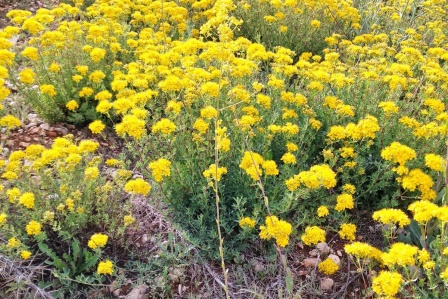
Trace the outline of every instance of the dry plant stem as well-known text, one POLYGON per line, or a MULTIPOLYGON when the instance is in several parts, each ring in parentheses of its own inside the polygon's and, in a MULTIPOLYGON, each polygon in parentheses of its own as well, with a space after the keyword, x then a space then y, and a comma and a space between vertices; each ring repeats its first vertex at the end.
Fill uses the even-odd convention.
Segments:
MULTIPOLYGON (((219 205, 220 199, 218 191, 218 172, 219 160, 218 139, 217 132, 219 112, 217 116, 214 121, 214 127, 215 131, 214 136, 215 142, 214 146, 215 162, 215 167, 214 188, 215 194, 216 216, 216 222, 219 240, 219 251, 221 259, 221 265, 223 273, 224 281, 224 289, 226 296, 226 298, 230 298, 228 290, 228 271, 225 264, 224 257, 223 240, 220 227, 220 212, 219 205)), ((219 98, 218 96, 216 105, 217 107, 217 111, 219 111, 219 106, 219 98)))
POLYGON ((44 299, 55 299, 52 295, 40 288, 31 281, 29 277, 34 273, 29 273, 25 274, 16 266, 14 262, 10 260, 6 257, 0 254, 0 262, 6 265, 11 269, 14 274, 14 278, 13 279, 17 282, 23 282, 37 294, 38 294, 44 299))

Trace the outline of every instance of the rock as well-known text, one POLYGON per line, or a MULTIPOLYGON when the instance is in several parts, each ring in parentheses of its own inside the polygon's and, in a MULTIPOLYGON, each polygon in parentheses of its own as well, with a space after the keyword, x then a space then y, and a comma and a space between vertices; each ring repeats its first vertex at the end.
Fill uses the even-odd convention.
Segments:
POLYGON ((337 255, 331 254, 327 257, 331 259, 338 265, 340 264, 340 259, 337 255))
POLYGON ((57 127, 59 128, 55 128, 55 132, 56 131, 63 135, 67 135, 69 132, 69 130, 67 128, 63 127, 57 127))
POLYGON ((338 256, 342 257, 342 252, 340 250, 336 250, 338 251, 336 252, 338 256))
POLYGON ((24 138, 23 136, 23 141, 27 142, 31 142, 31 138, 29 136, 25 136, 24 138))
POLYGON ((329 253, 330 252, 330 248, 327 243, 323 242, 322 243, 318 243, 316 246, 316 247, 321 253, 325 255, 329 253))
POLYGON ((54 137, 58 137, 58 133, 55 131, 49 131, 47 134, 47 136, 54 138, 54 137))
POLYGON ((19 145, 19 147, 21 147, 25 148, 29 146, 30 144, 31 143, 24 142, 20 142, 19 145))
POLYGON ((144 285, 137 285, 127 296, 126 294, 125 299, 149 299, 148 286, 144 285))
POLYGON ((148 236, 148 234, 143 234, 141 239, 142 243, 147 243, 149 239, 148 236))
POLYGON ((333 288, 334 283, 333 279, 329 278, 325 278, 323 279, 322 280, 320 284, 321 288, 321 289, 327 291, 327 290, 331 290, 332 286, 333 288))
POLYGON ((44 123, 39 126, 42 130, 43 129, 47 131, 50 130, 50 125, 46 123, 44 123))
POLYGON ((304 259, 302 263, 303 263, 304 266, 308 268, 311 267, 317 267, 317 265, 319 261, 319 259, 317 258, 308 258, 304 259))
POLYGON ((310 251, 309 254, 311 257, 317 257, 319 254, 318 250, 314 249, 310 251))
POLYGON ((34 127, 30 129, 29 132, 31 134, 35 134, 39 132, 41 130, 37 127, 34 127))

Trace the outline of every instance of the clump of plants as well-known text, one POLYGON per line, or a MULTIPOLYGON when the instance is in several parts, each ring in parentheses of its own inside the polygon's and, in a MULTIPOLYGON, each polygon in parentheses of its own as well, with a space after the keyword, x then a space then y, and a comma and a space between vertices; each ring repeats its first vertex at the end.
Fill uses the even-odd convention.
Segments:
MULTIPOLYGON (((91 158, 82 165, 84 152, 67 152, 59 164, 57 155, 37 169, 34 162, 44 158, 44 149, 32 164, 32 171, 45 170, 37 178, 79 178, 86 192, 115 195, 123 188, 130 193, 144 195, 155 189, 170 208, 175 221, 188 231, 194 244, 208 257, 220 259, 224 278, 224 290, 228 296, 227 260, 239 258, 249 245, 263 251, 270 247, 278 253, 287 291, 292 294, 293 278, 284 254, 299 243, 312 247, 327 240, 328 233, 336 233, 348 243, 344 249, 359 269, 366 288, 370 286, 379 297, 394 296, 400 292, 425 293, 416 281, 411 267, 419 267, 420 284, 430 283, 433 289, 442 290, 447 278, 443 255, 446 243, 444 182, 447 126, 448 116, 444 99, 446 91, 446 64, 444 6, 436 1, 376 3, 380 9, 376 16, 374 4, 335 1, 277 2, 248 1, 238 7, 230 0, 174 2, 116 0, 96 1, 83 12, 75 6, 63 5, 50 11, 40 10, 34 16, 23 10, 8 13, 16 27, 5 30, 6 34, 29 34, 33 37, 17 55, 26 67, 18 67, 13 46, 6 42, 3 50, 5 74, 16 74, 10 80, 37 111, 49 119, 88 125, 93 133, 100 134, 108 124, 126 141, 127 164, 143 176, 126 182, 129 177, 93 185, 86 178, 97 180, 100 158, 91 158), (366 243, 354 242, 359 234, 353 215, 358 210, 367 210, 384 226, 389 247, 383 251, 366 243), (73 167, 79 172, 66 171, 71 154, 81 155, 73 167), (67 58, 67 41, 80 51, 67 58), (286 21, 296 16, 290 26, 286 28, 286 21)), ((101 215, 92 219, 75 212, 77 187, 61 183, 38 198, 55 193, 57 236, 66 239, 77 234, 80 227, 93 223, 118 240, 122 235, 126 208, 91 205, 88 215, 101 215), (78 226, 57 217, 63 210, 78 226), (73 211, 69 209, 68 196, 73 200, 73 211)), ((15 168, 28 158, 26 151, 1 175, 9 184, 23 180, 15 168)), ((21 234, 38 242, 40 250, 52 257, 55 247, 42 245, 46 234, 25 234, 27 222, 20 224, 21 234)), ((17 186, 19 207, 29 214, 37 211, 29 198, 20 200, 26 188, 17 186)), ((318 266, 323 275, 332 275, 339 268, 327 259, 318 266)), ((33 227, 42 229, 44 213, 40 215, 33 227)), ((94 243, 104 244, 101 234, 94 243)), ((110 273, 108 264, 99 272, 110 273)), ((72 248, 81 248, 82 240, 72 248)))

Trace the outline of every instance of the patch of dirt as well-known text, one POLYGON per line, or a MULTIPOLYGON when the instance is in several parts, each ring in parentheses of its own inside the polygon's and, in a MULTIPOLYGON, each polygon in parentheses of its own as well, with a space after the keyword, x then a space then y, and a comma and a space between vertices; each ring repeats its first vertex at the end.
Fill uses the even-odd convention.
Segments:
POLYGON ((11 10, 17 9, 26 10, 30 11, 34 13, 40 8, 50 8, 55 6, 59 4, 59 0, 0 0, 0 29, 1 29, 9 25, 11 25, 8 18, 7 19, 6 14, 11 10))

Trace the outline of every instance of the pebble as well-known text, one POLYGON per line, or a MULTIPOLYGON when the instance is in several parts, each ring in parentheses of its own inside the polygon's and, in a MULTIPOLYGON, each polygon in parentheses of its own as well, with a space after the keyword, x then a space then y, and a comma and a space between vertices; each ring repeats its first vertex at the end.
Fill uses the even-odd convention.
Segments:
POLYGON ((305 258, 303 261, 303 265, 308 268, 309 267, 316 267, 319 261, 319 259, 317 258, 305 258))
POLYGON ((322 279, 322 280, 320 284, 322 290, 331 290, 331 288, 332 288, 334 284, 334 280, 330 278, 326 278, 322 279))

